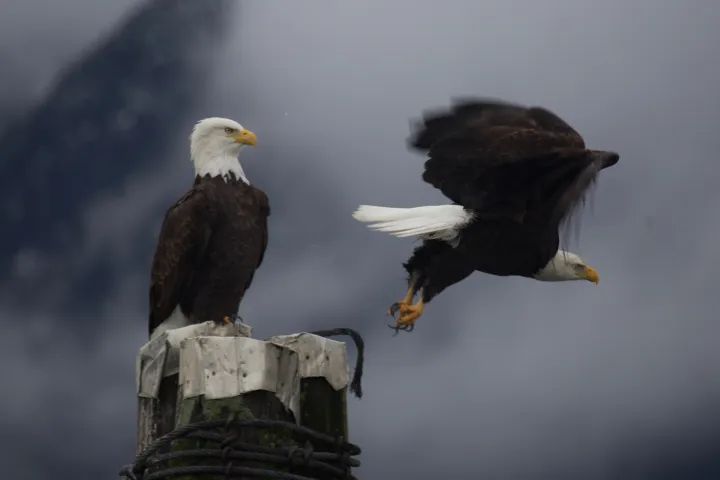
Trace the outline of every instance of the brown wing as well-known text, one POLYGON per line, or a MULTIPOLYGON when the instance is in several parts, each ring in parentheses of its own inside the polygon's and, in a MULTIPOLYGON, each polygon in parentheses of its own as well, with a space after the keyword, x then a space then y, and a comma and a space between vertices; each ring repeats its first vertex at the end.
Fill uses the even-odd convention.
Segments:
POLYGON ((492 150, 516 146, 514 140, 506 135, 535 132, 535 141, 540 136, 544 136, 547 142, 568 147, 584 148, 584 141, 577 131, 556 115, 549 111, 539 107, 529 108, 514 104, 492 100, 458 99, 450 111, 436 111, 425 114, 423 120, 416 125, 414 134, 410 141, 412 147, 427 151, 440 142, 449 138, 464 137, 480 147, 492 150))
POLYGON ((260 215, 262 242, 261 253, 257 263, 257 268, 261 265, 263 260, 265 251, 268 243, 268 235, 267 218, 270 214, 270 208, 267 195, 261 190, 255 189, 255 194, 258 200, 260 207, 261 214, 260 215))
POLYGON ((581 136, 561 118, 549 111, 539 107, 530 108, 496 101, 466 100, 457 103, 449 112, 433 113, 425 116, 410 141, 411 146, 428 152, 423 179, 440 190, 454 202, 488 216, 521 219, 532 209, 542 209, 544 214, 562 218, 580 198, 597 171, 617 161, 587 150, 581 136), (589 181, 578 180, 590 176, 589 181))
POLYGON ((150 333, 172 313, 190 282, 196 266, 201 262, 212 231, 213 215, 207 204, 207 199, 203 192, 194 188, 167 211, 161 229, 152 265, 149 298, 150 305, 149 328, 150 333))

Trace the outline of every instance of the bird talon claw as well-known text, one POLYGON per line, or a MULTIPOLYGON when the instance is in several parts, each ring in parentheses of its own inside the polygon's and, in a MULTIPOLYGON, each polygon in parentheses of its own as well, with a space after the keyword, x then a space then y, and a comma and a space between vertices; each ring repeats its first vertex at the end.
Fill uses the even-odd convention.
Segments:
POLYGON ((418 304, 413 305, 402 301, 393 303, 388 310, 388 315, 392 316, 395 320, 395 325, 388 324, 388 327, 394 330, 394 336, 400 332, 398 331, 412 332, 414 329, 415 320, 422 315, 423 307, 422 299, 418 304))
POLYGON ((395 325, 389 324, 386 325, 391 329, 395 331, 394 332, 393 336, 397 336, 398 335, 400 331, 408 332, 412 332, 414 329, 414 324, 406 325, 404 325, 396 323, 395 325))

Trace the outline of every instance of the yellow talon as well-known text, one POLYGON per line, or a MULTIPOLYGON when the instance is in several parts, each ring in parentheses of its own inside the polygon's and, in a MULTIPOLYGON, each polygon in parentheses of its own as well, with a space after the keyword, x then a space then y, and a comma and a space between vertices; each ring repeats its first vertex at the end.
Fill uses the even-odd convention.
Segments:
POLYGON ((234 324, 234 322, 229 316, 225 316, 223 319, 223 323, 226 325, 230 325, 234 324))
POLYGON ((407 304, 400 305, 400 314, 397 320, 396 326, 405 329, 411 329, 419 317, 423 314, 424 308, 424 302, 421 298, 415 305, 407 304))
POLYGON ((404 306, 408 306, 412 304, 412 302, 414 295, 413 287, 411 285, 407 292, 405 297, 401 300, 391 305, 388 311, 388 315, 394 316, 396 312, 404 306))
POLYGON ((401 300, 391 305, 388 314, 394 317, 399 312, 395 325, 388 325, 391 329, 395 330, 396 335, 400 330, 407 331, 412 331, 417 320, 423 313, 424 309, 424 304, 422 288, 418 290, 419 294, 419 299, 417 303, 411 304, 415 295, 414 283, 412 283, 409 288, 405 297, 401 300))

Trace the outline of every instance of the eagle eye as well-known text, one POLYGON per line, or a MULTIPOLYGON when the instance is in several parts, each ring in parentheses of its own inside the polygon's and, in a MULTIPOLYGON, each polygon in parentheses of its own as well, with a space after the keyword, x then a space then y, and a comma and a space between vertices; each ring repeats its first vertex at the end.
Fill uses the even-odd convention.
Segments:
POLYGON ((234 132, 235 130, 234 128, 226 127, 224 129, 225 133, 230 134, 234 132))

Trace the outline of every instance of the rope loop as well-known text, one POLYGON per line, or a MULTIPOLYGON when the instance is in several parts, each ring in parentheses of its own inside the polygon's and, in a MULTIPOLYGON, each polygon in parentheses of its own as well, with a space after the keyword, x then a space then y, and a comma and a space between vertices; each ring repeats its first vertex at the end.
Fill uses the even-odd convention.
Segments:
POLYGON ((200 479, 212 476, 262 478, 286 480, 348 479, 355 480, 350 470, 361 463, 352 456, 360 454, 360 447, 345 441, 342 437, 335 437, 294 423, 277 420, 257 420, 214 420, 197 422, 179 427, 156 440, 137 456, 133 464, 123 467, 119 474, 129 480, 164 480, 183 475, 191 475, 200 479), (242 431, 251 430, 282 430, 288 433, 288 444, 268 446, 242 442, 242 431), (195 445, 177 444, 173 442, 185 438, 192 439, 195 445))

